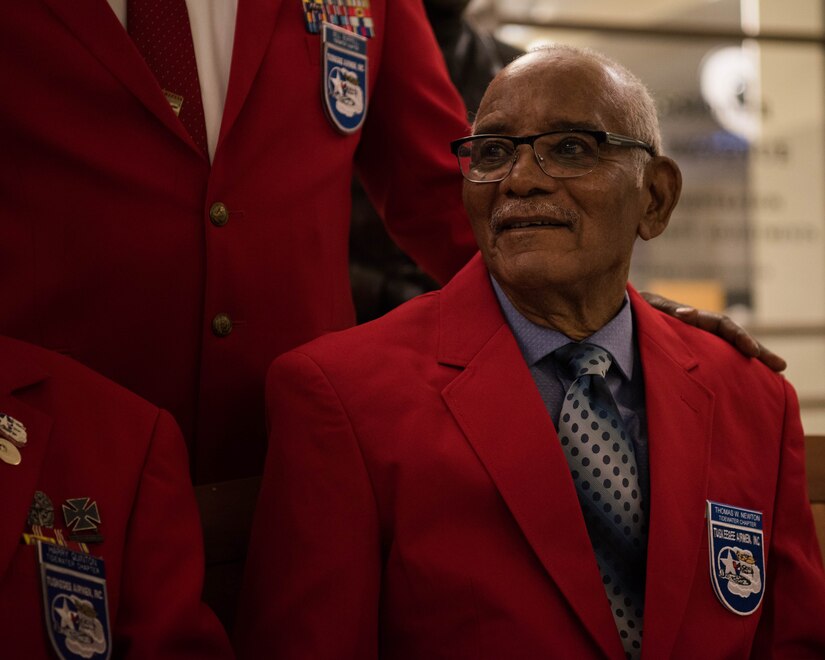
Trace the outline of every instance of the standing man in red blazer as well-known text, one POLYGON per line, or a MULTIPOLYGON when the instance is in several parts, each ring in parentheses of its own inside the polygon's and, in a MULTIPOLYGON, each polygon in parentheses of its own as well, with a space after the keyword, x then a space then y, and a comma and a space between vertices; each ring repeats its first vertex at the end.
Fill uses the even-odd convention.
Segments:
MULTIPOLYGON (((198 483, 259 473, 265 448, 263 390, 265 370, 275 355, 320 335, 354 323, 348 274, 349 182, 357 169, 394 238, 431 276, 446 282, 472 255, 476 247, 461 203, 459 179, 444 145, 467 130, 464 108, 449 79, 420 1, 368 0, 353 8, 342 0, 236 0, 188 3, 206 133, 193 136, 181 120, 195 99, 186 97, 179 108, 149 65, 132 12, 148 0, 38 0, 2 3, 0 74, 6 92, 0 102, 0 197, 3 201, 0 295, 5 305, 0 331, 69 354, 173 413, 190 442, 194 475, 198 483), (337 60, 364 66, 348 84, 349 96, 334 98, 342 69, 337 60), (323 19, 349 31, 323 30, 323 19)), ((155 0, 160 13, 168 11, 166 1, 155 0)))
POLYGON ((270 447, 252 540, 238 627, 238 648, 242 657, 323 658, 786 658, 825 658, 825 579, 806 491, 802 429, 796 396, 784 379, 711 336, 669 318, 645 305, 626 282, 634 241, 653 239, 665 230, 681 189, 680 169, 662 153, 655 107, 643 84, 623 67, 595 53, 560 46, 525 55, 498 74, 483 99, 472 136, 453 143, 465 179, 464 200, 482 253, 441 291, 418 298, 374 323, 316 340, 277 359, 269 374, 270 447))
POLYGON ((215 615, 201 601, 204 562, 201 532, 182 435, 170 415, 67 358, 12 339, 0 338, 0 498, 5 506, 0 521, 0 617, 7 625, 0 648, 2 658, 36 660, 55 658, 102 658, 221 660, 233 657, 229 642, 215 615))

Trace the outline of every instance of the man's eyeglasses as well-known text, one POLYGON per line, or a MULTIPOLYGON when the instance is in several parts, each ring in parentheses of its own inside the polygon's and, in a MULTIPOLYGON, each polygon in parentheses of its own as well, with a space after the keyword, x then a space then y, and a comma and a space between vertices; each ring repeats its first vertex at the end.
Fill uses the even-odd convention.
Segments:
POLYGON ((517 148, 523 144, 530 145, 538 163, 545 174, 555 178, 570 178, 582 176, 592 171, 598 162, 600 144, 607 144, 618 147, 641 148, 653 156, 656 152, 651 145, 636 139, 604 131, 584 129, 567 129, 527 136, 515 136, 483 134, 462 138, 451 142, 451 150, 457 157, 462 174, 468 181, 479 183, 489 183, 501 181, 509 175, 517 158, 517 148))

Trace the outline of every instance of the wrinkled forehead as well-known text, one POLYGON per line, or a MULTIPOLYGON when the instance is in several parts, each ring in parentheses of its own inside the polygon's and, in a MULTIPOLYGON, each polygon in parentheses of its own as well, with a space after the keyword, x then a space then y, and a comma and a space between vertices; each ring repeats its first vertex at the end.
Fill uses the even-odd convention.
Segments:
POLYGON ((503 70, 494 78, 481 101, 473 128, 474 133, 502 133, 521 134, 525 131, 538 132, 571 127, 591 128, 618 131, 622 128, 622 115, 616 101, 622 97, 624 85, 618 75, 600 62, 575 53, 538 51, 521 57, 503 70))

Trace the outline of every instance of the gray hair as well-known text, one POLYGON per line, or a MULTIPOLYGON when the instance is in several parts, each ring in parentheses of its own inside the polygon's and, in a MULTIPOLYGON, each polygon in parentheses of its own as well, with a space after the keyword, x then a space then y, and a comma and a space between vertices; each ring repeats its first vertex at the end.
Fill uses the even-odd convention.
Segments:
MULTIPOLYGON (((550 53, 569 54, 598 64, 607 69, 620 84, 606 86, 603 91, 607 102, 612 106, 618 116, 625 118, 629 136, 645 141, 653 147, 654 153, 658 155, 662 153, 662 141, 656 105, 648 89, 638 77, 622 65, 599 52, 588 48, 581 48, 563 44, 550 44, 531 49, 526 55, 545 52, 550 53)), ((638 165, 642 166, 648 158, 647 152, 641 150, 637 150, 638 165)))

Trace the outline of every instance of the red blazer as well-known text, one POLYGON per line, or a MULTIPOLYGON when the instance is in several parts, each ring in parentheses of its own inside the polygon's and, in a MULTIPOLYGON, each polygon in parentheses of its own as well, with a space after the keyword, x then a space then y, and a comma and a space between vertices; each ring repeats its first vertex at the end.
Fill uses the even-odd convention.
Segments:
POLYGON ((153 76, 105 0, 2 2, 0 76, 5 90, 0 101, 0 196, 2 200, 0 266, 1 332, 64 352, 174 413, 190 443, 196 481, 210 481, 261 472, 265 445, 263 391, 266 369, 274 356, 324 333, 348 327, 354 322, 348 273, 348 241, 351 175, 356 167, 400 245, 436 278, 446 282, 477 250, 460 201, 460 174, 447 142, 468 132, 463 106, 451 84, 419 0, 370 2, 376 35, 368 43, 369 105, 364 129, 347 137, 334 131, 323 110, 320 36, 306 32, 302 0, 239 0, 234 51, 221 133, 212 167, 174 115, 153 76), (214 335, 211 322, 220 313, 230 315, 234 327, 226 338, 214 335), (219 201, 228 208, 228 223, 218 227, 210 222, 210 207, 219 201))
MULTIPOLYGON (((477 258, 440 292, 422 296, 376 322, 320 339, 278 358, 269 373, 267 399, 272 427, 271 442, 247 565, 248 571, 238 624, 238 650, 242 657, 370 659, 374 658, 624 658, 562 448, 531 375, 497 303, 484 264, 477 258)), ((802 431, 795 394, 783 378, 743 356, 725 342, 654 311, 630 290, 644 375, 649 436, 651 493, 643 658, 825 658, 825 579, 806 493, 802 431), (764 604, 751 616, 741 617, 726 610, 715 597, 710 583, 705 499, 763 511, 767 568, 764 604)))
POLYGON ((91 554, 104 558, 114 657, 142 659, 187 658, 200 659, 233 657, 225 633, 214 615, 200 600, 204 568, 201 530, 195 501, 188 474, 186 452, 180 433, 171 416, 67 358, 12 340, 0 337, 0 410, 26 425, 28 442, 20 451, 22 462, 15 466, 0 462, 0 500, 5 508, 0 520, 0 618, 9 628, 0 646, 3 658, 54 658, 45 630, 35 546, 21 543, 22 533, 32 531, 26 521, 36 490, 47 494, 54 507, 55 526, 68 536, 61 508, 66 499, 88 497, 97 504, 103 543, 88 545, 91 554))

